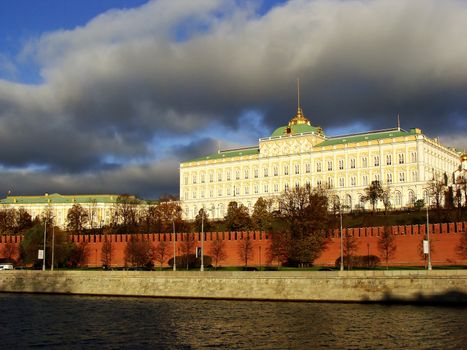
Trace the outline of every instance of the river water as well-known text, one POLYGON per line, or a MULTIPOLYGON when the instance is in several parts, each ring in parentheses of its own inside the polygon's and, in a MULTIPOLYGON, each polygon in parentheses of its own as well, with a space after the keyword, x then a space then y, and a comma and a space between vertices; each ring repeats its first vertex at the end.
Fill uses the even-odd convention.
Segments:
POLYGON ((423 349, 467 349, 467 309, 459 307, 359 304, 224 301, 214 300, 156 299, 18 294, 0 294, 0 316, 3 321, 0 327, 0 349, 42 348, 47 349, 402 349, 406 350, 423 349))

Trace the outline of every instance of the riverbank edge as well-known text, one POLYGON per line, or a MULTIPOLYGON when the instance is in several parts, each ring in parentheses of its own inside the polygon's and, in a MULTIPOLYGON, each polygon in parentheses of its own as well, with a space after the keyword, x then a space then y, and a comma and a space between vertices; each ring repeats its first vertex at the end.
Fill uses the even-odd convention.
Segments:
POLYGON ((203 299, 244 300, 336 302, 371 303, 402 303, 467 305, 467 270, 365 271, 289 271, 285 272, 269 271, 262 272, 224 271, 208 271, 204 272, 184 271, 60 271, 0 271, 0 292, 80 295, 203 299))

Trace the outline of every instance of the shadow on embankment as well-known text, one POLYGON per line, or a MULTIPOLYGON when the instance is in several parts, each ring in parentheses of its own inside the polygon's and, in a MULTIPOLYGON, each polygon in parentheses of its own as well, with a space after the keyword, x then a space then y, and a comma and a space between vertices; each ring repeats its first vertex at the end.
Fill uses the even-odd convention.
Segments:
POLYGON ((388 292, 385 293, 381 301, 382 303, 389 304, 406 304, 429 305, 454 306, 467 306, 467 293, 454 289, 447 291, 443 293, 431 295, 425 295, 422 293, 418 293, 410 297, 403 298, 393 295, 388 292))
POLYGON ((59 294, 73 294, 72 282, 65 276, 61 276, 60 272, 24 271, 13 271, 7 276, 3 276, 0 283, 0 292, 27 293, 59 294))

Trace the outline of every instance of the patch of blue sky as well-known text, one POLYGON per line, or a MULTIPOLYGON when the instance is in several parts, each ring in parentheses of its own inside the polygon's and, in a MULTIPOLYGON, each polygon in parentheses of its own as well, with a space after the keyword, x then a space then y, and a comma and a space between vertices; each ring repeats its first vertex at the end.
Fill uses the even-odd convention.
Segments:
POLYGON ((211 23, 205 22, 193 17, 186 18, 179 24, 174 28, 173 33, 174 41, 178 43, 186 42, 197 36, 202 35, 209 32, 211 28, 211 23))
POLYGON ((260 16, 262 16, 269 12, 269 11, 275 7, 280 6, 285 4, 289 1, 287 0, 263 0, 258 7, 256 13, 260 16))
POLYGON ((103 168, 117 168, 121 166, 134 165, 144 165, 152 162, 156 160, 161 159, 154 150, 147 154, 139 156, 135 155, 127 156, 123 156, 108 154, 101 157, 100 163, 103 168))
MULTIPOLYGON (((210 32, 213 21, 206 21, 201 20, 197 17, 189 17, 186 18, 174 28, 174 34, 175 41, 180 43, 188 41, 196 36, 205 34, 210 32)), ((255 2, 248 0, 238 0, 234 2, 240 7, 243 6, 253 6, 254 14, 260 17, 266 14, 275 7, 287 3, 287 0, 266 0, 255 2)), ((230 12, 220 9, 211 13, 217 20, 221 21, 226 17, 231 16, 230 12)))
POLYGON ((238 122, 236 128, 220 124, 214 121, 211 125, 197 134, 202 137, 206 137, 217 140, 222 144, 221 148, 223 149, 227 147, 238 147, 258 145, 259 138, 266 137, 272 133, 272 130, 264 125, 264 116, 260 111, 254 110, 246 110, 237 118, 238 122))
POLYGON ((0 69, 0 78, 7 80, 29 84, 40 84, 43 80, 40 74, 40 67, 31 60, 22 61, 20 57, 25 45, 30 41, 38 38, 45 33, 60 30, 71 30, 79 26, 83 26, 98 15, 112 9, 134 8, 145 4, 149 0, 65 0, 43 0, 39 1, 25 0, 6 0, 0 2, 0 53, 11 64, 15 67, 15 74, 0 69))
POLYGON ((155 136, 151 143, 154 151, 156 153, 155 157, 159 158, 160 154, 165 155, 174 147, 187 146, 195 142, 205 139, 209 139, 216 140, 221 143, 221 148, 232 147, 253 146, 258 144, 258 138, 267 137, 272 133, 272 129, 264 125, 264 116, 260 111, 254 110, 246 110, 238 118, 238 128, 233 128, 219 123, 215 121, 199 130, 192 132, 189 136, 168 134, 165 137, 159 134, 155 136))
POLYGON ((0 170, 1 172, 10 173, 37 173, 46 172, 50 170, 50 166, 43 164, 38 164, 33 163, 22 166, 10 166, 0 165, 0 170))

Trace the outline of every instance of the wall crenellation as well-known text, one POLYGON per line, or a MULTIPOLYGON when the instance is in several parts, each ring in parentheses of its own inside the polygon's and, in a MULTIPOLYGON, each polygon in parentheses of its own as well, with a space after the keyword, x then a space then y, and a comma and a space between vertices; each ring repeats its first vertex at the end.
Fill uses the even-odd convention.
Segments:
MULTIPOLYGON (((269 250, 272 239, 272 233, 253 231, 250 232, 206 232, 204 238, 205 255, 209 255, 214 241, 219 238, 225 242, 226 257, 219 265, 226 266, 242 266, 243 262, 239 256, 239 249, 243 240, 250 237, 254 251, 249 265, 261 266, 278 264, 269 258, 269 250)), ((442 265, 467 265, 467 259, 461 257, 456 253, 461 237, 461 233, 467 232, 467 222, 430 224, 429 230, 433 248, 432 259, 433 264, 442 265)), ((395 237, 396 251, 394 257, 389 261, 390 265, 405 265, 422 266, 426 263, 420 251, 421 241, 425 238, 426 228, 425 224, 413 225, 391 226, 391 232, 395 237)), ((85 235, 71 235, 70 239, 76 243, 84 242, 88 244, 89 250, 88 267, 101 266, 101 255, 102 247, 106 237, 111 239, 114 251, 112 261, 112 266, 125 266, 125 248, 127 243, 133 235, 129 234, 114 234, 106 236, 102 234, 87 234, 85 235)), ((356 255, 381 255, 378 249, 378 241, 385 228, 381 227, 364 227, 360 228, 349 228, 343 229, 343 234, 356 237, 357 242, 356 255)), ((340 229, 335 229, 328 237, 328 241, 325 249, 315 262, 316 265, 333 266, 340 253, 340 229)), ((137 234, 138 239, 145 239, 155 246, 162 241, 168 242, 170 247, 167 260, 171 258, 173 239, 173 233, 152 233, 148 234, 137 234)), ((176 233, 176 247, 177 255, 181 255, 181 245, 189 238, 195 240, 195 246, 201 246, 201 233, 176 233)), ((22 239, 21 235, 0 235, 0 258, 5 244, 15 244, 18 248, 22 239)), ((18 258, 18 252, 14 257, 18 258)))

